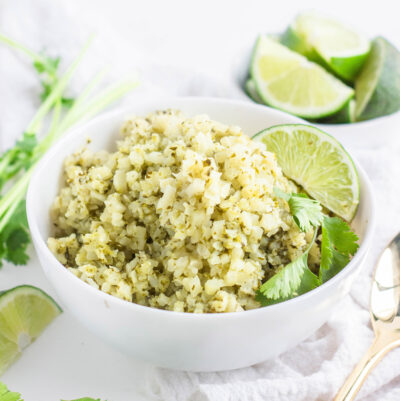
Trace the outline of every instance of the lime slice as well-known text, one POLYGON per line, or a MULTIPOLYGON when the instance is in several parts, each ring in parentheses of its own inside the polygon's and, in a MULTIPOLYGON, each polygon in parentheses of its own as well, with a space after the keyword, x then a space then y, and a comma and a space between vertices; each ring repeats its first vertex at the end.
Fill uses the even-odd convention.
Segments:
POLYGON ((304 57, 290 50, 284 46, 264 36, 260 36, 256 44, 251 63, 251 76, 257 88, 257 92, 265 103, 274 107, 302 117, 315 119, 334 114, 342 108, 353 95, 353 90, 331 75, 318 65, 309 61, 304 57))
POLYGON ((394 113, 400 109, 400 53, 394 46, 382 37, 379 37, 373 40, 371 51, 364 66, 355 83, 356 93, 356 119, 360 121, 374 118, 394 113))
POLYGON ((254 136, 254 140, 264 143, 268 151, 275 153, 279 164, 284 174, 298 184, 311 196, 332 212, 350 222, 357 211, 359 200, 359 183, 357 171, 351 158, 341 145, 333 137, 314 127, 300 124, 288 124, 275 126, 262 131, 254 136))
POLYGON ((245 90, 247 94, 254 102, 263 104, 263 102, 260 96, 258 95, 256 87, 254 82, 252 79, 248 79, 245 84, 245 90))
POLYGON ((282 36, 282 43, 294 50, 304 55, 308 58, 321 64, 336 74, 341 78, 352 83, 362 67, 368 55, 370 48, 369 40, 363 36, 338 22, 316 14, 300 14, 282 36))
POLYGON ((347 102, 345 106, 335 114, 331 116, 326 117, 317 121, 320 123, 327 124, 339 124, 350 123, 355 122, 355 113, 356 103, 354 99, 352 99, 348 102, 347 102))
POLYGON ((61 313, 61 309, 53 299, 41 290, 35 287, 27 285, 22 285, 0 293, 0 375, 20 356, 23 349, 35 340, 55 317, 61 313))

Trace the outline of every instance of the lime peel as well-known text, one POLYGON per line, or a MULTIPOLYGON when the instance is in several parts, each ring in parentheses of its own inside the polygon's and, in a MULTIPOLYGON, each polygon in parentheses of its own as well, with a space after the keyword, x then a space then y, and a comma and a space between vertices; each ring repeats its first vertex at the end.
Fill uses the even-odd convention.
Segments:
POLYGON ((47 294, 39 288, 28 285, 21 285, 5 291, 0 292, 0 375, 4 373, 9 366, 18 359, 24 349, 32 343, 44 330, 62 311, 58 304, 47 294))
POLYGON ((367 38, 337 21, 322 15, 315 13, 304 13, 297 16, 295 20, 286 31, 282 38, 282 42, 291 49, 304 55, 309 59, 318 63, 342 79, 349 82, 353 82, 363 65, 370 51, 370 43, 367 38))
POLYGON ((253 139, 266 145, 267 150, 275 153, 279 164, 284 174, 303 188, 309 195, 335 214, 347 221, 351 221, 355 216, 359 202, 359 182, 357 170, 350 156, 338 141, 328 134, 312 126, 300 124, 287 124, 274 126, 264 130, 254 136, 253 139))
POLYGON ((364 66, 356 80, 355 84, 356 92, 356 117, 357 121, 361 121, 392 114, 400 109, 400 53, 392 44, 382 37, 378 37, 373 40, 371 51, 364 66))
POLYGON ((258 94, 265 104, 305 118, 316 119, 335 114, 353 97, 354 93, 353 89, 347 86, 330 74, 317 64, 310 62, 303 56, 294 52, 265 36, 260 36, 256 43, 252 58, 250 72, 258 94))

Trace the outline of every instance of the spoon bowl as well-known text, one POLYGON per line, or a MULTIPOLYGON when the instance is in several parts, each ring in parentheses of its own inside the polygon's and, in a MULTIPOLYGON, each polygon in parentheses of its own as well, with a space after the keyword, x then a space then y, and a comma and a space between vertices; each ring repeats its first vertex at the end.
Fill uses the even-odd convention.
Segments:
POLYGON ((382 330, 400 330, 400 318, 399 314, 400 296, 400 232, 390 243, 382 253, 378 261, 371 290, 371 320, 375 332, 382 330))
POLYGON ((400 232, 388 245, 384 250, 380 256, 374 273, 370 301, 370 305, 371 321, 375 336, 374 341, 364 356, 347 379, 337 395, 334 401, 350 401, 354 399, 366 378, 369 373, 386 354, 394 348, 400 346, 400 232))

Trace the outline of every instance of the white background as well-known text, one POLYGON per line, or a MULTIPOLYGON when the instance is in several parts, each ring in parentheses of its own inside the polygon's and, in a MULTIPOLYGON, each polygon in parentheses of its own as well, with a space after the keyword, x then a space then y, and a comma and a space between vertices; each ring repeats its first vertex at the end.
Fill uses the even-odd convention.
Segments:
MULTIPOLYGON (((53 54, 61 54, 64 60, 70 62, 91 31, 97 33, 97 39, 75 83, 75 87, 102 65, 110 65, 112 78, 139 69, 147 86, 158 87, 166 93, 179 94, 241 96, 237 82, 243 77, 248 55, 258 33, 281 32, 298 11, 317 9, 341 19, 370 36, 381 34, 400 46, 400 29, 399 4, 396 0, 364 1, 298 1, 276 0, 251 1, 205 0, 200 1, 56 0, 0 0, 0 30, 38 50, 46 48, 53 54)), ((113 401, 143 400, 145 365, 113 350, 89 333, 65 313, 55 321, 38 340, 25 351, 23 357, 1 378, 11 388, 21 392, 27 401, 54 401, 90 395, 113 401)), ((24 58, 0 49, 0 147, 10 146, 27 124, 37 105, 37 95, 40 90, 35 76, 24 58)), ((27 267, 5 266, 0 272, 0 290, 24 283, 34 284, 52 293, 32 250, 32 259, 27 267)), ((393 192, 386 188, 388 194, 381 199, 389 199, 386 208, 393 213, 392 223, 381 227, 375 243, 379 248, 398 231, 399 223, 393 192)), ((359 141, 359 149, 368 148, 368 142, 359 141)))

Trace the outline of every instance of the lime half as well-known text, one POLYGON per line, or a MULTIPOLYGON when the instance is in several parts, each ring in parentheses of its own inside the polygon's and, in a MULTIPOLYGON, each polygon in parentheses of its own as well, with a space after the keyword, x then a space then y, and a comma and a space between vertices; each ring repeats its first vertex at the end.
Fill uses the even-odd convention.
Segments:
POLYGON ((20 356, 22 351, 39 336, 52 320, 62 312, 60 308, 54 300, 41 290, 35 287, 27 285, 22 285, 0 293, 0 375, 20 356))
POLYGON ((354 163, 346 151, 333 137, 314 127, 300 124, 291 124, 275 126, 262 131, 254 136, 254 140, 264 143, 268 151, 275 153, 279 164, 284 174, 302 187, 311 196, 332 212, 350 222, 356 213, 359 201, 359 179, 354 163))
POLYGON ((257 91, 263 102, 274 107, 302 117, 315 119, 334 114, 346 104, 353 95, 354 91, 345 85, 318 65, 309 61, 305 57, 290 50, 286 47, 264 36, 260 36, 256 44, 251 63, 251 77, 255 84, 257 91))
POLYGON ((379 37, 373 40, 371 52, 355 84, 356 92, 356 118, 360 121, 374 118, 394 113, 400 109, 400 53, 392 44, 382 37, 379 37))
POLYGON ((361 69, 368 55, 370 48, 370 44, 368 39, 353 30, 338 22, 326 17, 312 13, 300 14, 286 31, 282 38, 282 43, 294 50, 304 55, 311 60, 318 62, 341 78, 352 83, 361 69))

